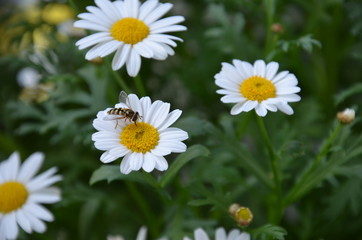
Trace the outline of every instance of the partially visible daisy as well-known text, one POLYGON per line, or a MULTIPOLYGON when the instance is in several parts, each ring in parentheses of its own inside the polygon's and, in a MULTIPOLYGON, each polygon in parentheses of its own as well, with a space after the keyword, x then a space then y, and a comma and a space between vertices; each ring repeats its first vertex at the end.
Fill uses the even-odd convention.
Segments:
MULTIPOLYGON (((217 228, 215 232, 215 240, 250 240, 250 236, 249 233, 243 232, 241 234, 240 230, 236 229, 231 230, 228 234, 226 232, 224 228, 217 228)), ((210 240, 210 239, 207 234, 202 228, 199 228, 194 231, 194 240, 210 240)), ((191 240, 190 238, 186 237, 184 237, 183 240, 191 240)))
POLYGON ((140 70, 141 62, 141 57, 161 60, 165 60, 170 55, 174 55, 174 50, 170 47, 177 47, 175 40, 182 41, 182 39, 164 33, 171 32, 184 31, 187 27, 177 24, 184 21, 184 17, 180 16, 173 16, 159 19, 164 15, 172 8, 173 4, 169 3, 159 3, 158 0, 147 0, 142 4, 137 0, 117 0, 113 2, 106 0, 95 0, 95 4, 99 7, 91 6, 86 7, 89 13, 82 13, 77 16, 82 20, 77 20, 73 26, 96 31, 98 32, 83 38, 76 43, 80 50, 93 46, 85 56, 87 60, 92 60, 98 57, 104 57, 114 52, 116 52, 112 62, 112 70, 119 70, 125 63, 129 76, 136 76, 140 70))
POLYGON ((178 128, 170 127, 180 116, 183 111, 176 109, 170 113, 170 104, 158 100, 152 103, 150 97, 144 97, 140 99, 134 94, 128 95, 129 103, 129 107, 123 103, 116 104, 115 108, 131 109, 136 113, 137 111, 140 116, 136 122, 126 118, 109 121, 107 113, 111 108, 98 112, 97 117, 93 122, 93 126, 99 131, 92 135, 92 139, 95 143, 97 149, 105 151, 99 159, 104 163, 112 162, 119 158, 123 158, 120 167, 120 171, 125 174, 142 169, 148 173, 155 169, 160 171, 164 171, 168 168, 168 164, 164 156, 172 152, 179 153, 186 151, 186 146, 182 141, 188 139, 188 133, 178 128))
POLYGON ((222 102, 227 103, 236 103, 231 110, 231 115, 236 115, 242 112, 248 112, 253 109, 254 109, 259 116, 265 116, 268 110, 274 112, 279 110, 289 115, 293 114, 293 110, 288 104, 288 102, 298 102, 301 98, 296 93, 300 92, 301 89, 297 86, 298 81, 294 74, 292 74, 287 71, 283 71, 277 74, 279 64, 275 62, 271 62, 267 64, 262 60, 258 60, 252 65, 248 62, 237 60, 233 60, 233 65, 228 63, 222 63, 222 68, 221 72, 215 75, 215 83, 223 89, 217 90, 217 93, 225 95, 221 99, 222 102))
POLYGON ((41 167, 44 157, 43 153, 33 153, 21 166, 19 154, 15 152, 5 161, 0 164, 0 240, 13 239, 17 238, 19 231, 19 226, 27 233, 37 232, 42 234, 46 229, 45 221, 49 222, 54 220, 53 214, 40 204, 54 203, 60 201, 60 189, 49 186, 62 179, 60 175, 55 175, 57 169, 54 167, 37 176, 34 176, 41 167))
MULTIPOLYGON (((139 231, 137 235, 136 240, 147 240, 147 228, 144 226, 142 226, 139 231)), ((107 240, 126 240, 120 235, 113 235, 115 236, 110 235, 108 237, 107 235, 107 240)), ((167 238, 159 238, 161 239, 157 239, 160 240, 167 240, 167 238)))

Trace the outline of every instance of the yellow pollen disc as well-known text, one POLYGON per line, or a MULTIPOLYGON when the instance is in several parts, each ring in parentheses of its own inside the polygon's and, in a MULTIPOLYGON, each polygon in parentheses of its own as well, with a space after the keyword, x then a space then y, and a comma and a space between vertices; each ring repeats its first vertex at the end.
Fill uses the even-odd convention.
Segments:
POLYGON ((240 91, 243 96, 249 100, 251 100, 261 102, 267 99, 276 97, 276 89, 273 83, 265 78, 260 76, 252 76, 247 79, 241 83, 240 87, 240 91))
POLYGON ((141 123, 127 125, 123 130, 120 136, 121 143, 129 149, 134 152, 144 153, 148 152, 156 147, 158 143, 159 139, 159 134, 156 128, 147 123, 139 122, 141 123))
POLYGON ((111 36, 115 38, 115 39, 123 42, 127 44, 135 44, 141 41, 148 36, 150 32, 149 28, 144 22, 140 20, 135 18, 128 17, 122 19, 118 21, 113 24, 110 30, 111 36))
POLYGON ((28 197, 28 192, 24 185, 22 183, 14 181, 10 181, 4 183, 0 185, 0 213, 1 213, 5 214, 13 211, 21 207, 26 201, 28 197))

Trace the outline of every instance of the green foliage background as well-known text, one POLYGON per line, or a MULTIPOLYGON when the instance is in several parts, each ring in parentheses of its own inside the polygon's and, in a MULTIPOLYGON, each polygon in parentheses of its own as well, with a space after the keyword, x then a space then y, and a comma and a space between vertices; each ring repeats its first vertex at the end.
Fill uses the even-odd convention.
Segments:
MULTIPOLYGON (((55 216, 55 221, 49 224, 46 234, 21 235, 19 239, 105 239, 108 234, 121 234, 128 239, 134 239, 139 228, 144 224, 149 230, 149 240, 164 236, 175 240, 191 234, 195 228, 202 227, 212 235, 213 230, 220 225, 228 229, 239 227, 227 212, 229 204, 236 203, 250 208, 254 215, 254 222, 244 230, 252 233, 252 239, 361 239, 362 165, 361 161, 362 145, 360 114, 362 85, 361 80, 362 56, 362 2, 357 0, 263 0, 176 0, 170 15, 185 15, 188 31, 175 34, 185 40, 175 49, 176 54, 165 61, 142 60, 140 76, 150 99, 170 102, 173 109, 181 109, 183 114, 175 126, 187 131, 190 137, 185 143, 189 146, 187 153, 167 156, 171 168, 165 172, 153 172, 150 176, 139 171, 125 176, 119 172, 119 163, 104 165, 98 160, 102 152, 95 149, 91 140, 92 122, 98 111, 115 105, 120 91, 119 77, 123 78, 134 93, 140 95, 140 88, 124 69, 114 73, 110 68, 111 55, 98 64, 84 60, 85 51, 79 51, 74 44, 79 38, 73 37, 58 41, 55 25, 47 35, 50 45, 43 53, 46 60, 34 60, 31 44, 20 52, 2 52, 0 78, 0 159, 4 160, 14 151, 19 151, 24 159, 36 150, 46 153, 45 169, 56 165, 65 179, 57 185, 62 189, 63 201, 49 207, 55 216), (273 189, 273 175, 269 164, 267 147, 263 141, 253 112, 233 116, 229 114, 230 106, 221 103, 213 77, 221 70, 221 62, 231 62, 233 58, 253 62, 258 59, 280 62, 280 70, 288 70, 298 77, 302 101, 291 104, 296 114, 288 116, 280 112, 267 114, 264 121, 279 160, 278 165, 281 178, 281 198, 277 198, 273 189), (42 82, 51 83, 55 86, 47 101, 39 103, 26 103, 18 99, 21 89, 16 81, 16 74, 23 68, 31 65, 43 74, 42 82), (357 118, 351 125, 341 126, 335 119, 336 112, 352 106, 357 112, 357 118), (278 22, 283 28, 282 32, 274 32, 271 26, 278 22), (45 66, 45 62, 55 67, 52 73, 45 66), (278 217, 279 205, 283 214, 278 217), (318 165, 312 163, 320 157, 318 165)), ((17 12, 13 5, 7 8, 1 8, 2 30, 13 27, 14 22, 6 21, 17 12)), ((83 12, 86 5, 93 5, 93 1, 75 1, 68 3, 76 12, 83 12)), ((35 24, 20 22, 30 33, 45 22, 35 24)), ((18 36, 5 43, 17 48, 22 36, 18 36)), ((43 9, 48 2, 40 2, 38 8, 43 9)))

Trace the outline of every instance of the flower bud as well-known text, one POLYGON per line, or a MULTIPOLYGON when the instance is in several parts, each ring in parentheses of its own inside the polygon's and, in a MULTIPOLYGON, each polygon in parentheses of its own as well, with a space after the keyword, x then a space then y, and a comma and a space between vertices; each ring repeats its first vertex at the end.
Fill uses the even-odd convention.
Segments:
POLYGON ((279 23, 275 23, 271 25, 271 31, 275 33, 280 34, 284 32, 284 30, 283 26, 279 23))
POLYGON ((250 209, 246 207, 240 206, 239 204, 233 203, 235 204, 230 205, 229 209, 229 213, 239 225, 243 226, 247 226, 251 223, 253 219, 253 215, 250 209))
POLYGON ((348 124, 352 122, 353 120, 354 122, 355 116, 355 111, 353 109, 347 108, 342 112, 338 112, 337 114, 337 118, 340 123, 344 124, 348 124))

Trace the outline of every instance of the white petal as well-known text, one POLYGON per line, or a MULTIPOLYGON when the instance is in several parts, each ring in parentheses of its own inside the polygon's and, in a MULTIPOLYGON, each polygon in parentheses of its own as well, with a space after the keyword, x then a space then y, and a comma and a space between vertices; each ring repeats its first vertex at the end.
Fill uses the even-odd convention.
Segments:
POLYGON ((215 233, 216 237, 215 235, 215 240, 227 240, 227 237, 225 229, 221 227, 222 228, 218 228, 216 231, 216 235, 215 233))
POLYGON ((163 148, 168 149, 172 152, 175 152, 180 153, 185 152, 187 147, 186 146, 183 142, 179 141, 169 141, 171 140, 162 141, 160 140, 158 144, 157 148, 163 148))
POLYGON ((121 173, 125 174, 129 174, 132 170, 130 165, 130 161, 133 159, 130 158, 131 154, 130 152, 129 154, 125 155, 126 156, 122 159, 121 163, 120 168, 121 173))
POLYGON ((46 229, 44 222, 35 217, 32 213, 27 211, 23 211, 24 214, 29 221, 31 225, 32 229, 34 229, 34 231, 40 233, 44 233, 46 229))
POLYGON ((96 5, 100 7, 103 12, 114 21, 120 20, 119 19, 120 16, 119 16, 115 7, 112 2, 111 2, 107 0, 95 0, 96 5))
POLYGON ((224 62, 223 64, 222 62, 222 73, 224 77, 225 78, 230 81, 237 85, 237 87, 241 83, 243 79, 239 71, 232 65, 224 62))
POLYGON ((16 152, 14 152, 9 158, 7 161, 6 168, 6 173, 4 173, 4 179, 9 180, 16 180, 17 178, 18 173, 20 164, 20 157, 18 153, 16 152))
POLYGON ((209 240, 209 238, 204 230, 200 228, 199 228, 194 231, 194 235, 196 240, 209 240))
POLYGON ((139 72, 141 65, 141 59, 140 55, 137 52, 132 49, 131 50, 130 55, 126 63, 127 70, 128 74, 132 77, 135 77, 139 72))
POLYGON ((236 103, 245 101, 246 99, 241 96, 239 92, 238 94, 230 94, 225 96, 221 98, 221 101, 224 103, 236 103))
POLYGON ((280 103, 282 104, 278 104, 277 106, 279 110, 289 115, 292 115, 294 112, 292 108, 287 104, 285 103, 280 103))
POLYGON ((137 0, 124 0, 124 6, 126 10, 127 10, 129 14, 128 16, 133 18, 137 18, 138 16, 139 5, 139 1, 137 0))
POLYGON ((32 193, 29 197, 29 202, 41 203, 45 203, 47 204, 51 203, 55 203, 61 200, 60 194, 60 190, 58 188, 54 187, 50 187, 48 188, 42 189, 38 191, 32 193))
POLYGON ((162 33, 171 32, 185 31, 188 29, 185 26, 181 25, 170 25, 172 26, 168 26, 156 29, 152 31, 152 34, 162 33))
POLYGON ((139 19, 143 21, 145 17, 147 17, 158 5, 158 1, 156 0, 147 0, 149 1, 146 1, 141 5, 140 10, 139 19))
POLYGON ((142 168, 147 172, 151 172, 155 168, 157 159, 152 153, 148 152, 147 152, 144 157, 144 160, 142 168))
POLYGON ((152 33, 155 30, 168 26, 179 23, 184 21, 186 19, 182 16, 172 16, 170 17, 164 18, 155 22, 154 22, 149 26, 152 33))
POLYGON ((246 79, 252 76, 253 76, 254 67, 248 62, 238 60, 234 59, 233 62, 233 63, 236 67, 240 73, 243 79, 246 79))
POLYGON ((153 154, 156 156, 163 156, 171 154, 171 149, 165 147, 157 146, 155 147, 157 148, 152 149, 151 152, 153 154))
MULTIPOLYGON (((89 21, 89 22, 100 23, 104 24, 104 26, 109 27, 114 23, 109 17, 105 17, 107 16, 101 11, 97 12, 96 14, 92 13, 84 13, 78 14, 78 18, 89 21)), ((96 9, 100 10, 97 8, 96 8, 96 9)))
POLYGON ((24 215, 22 210, 19 210, 15 212, 16 218, 16 220, 19 225, 25 232, 30 233, 32 232, 31 225, 31 224, 26 216, 24 215))
POLYGON ((100 24, 95 23, 85 20, 79 20, 74 23, 74 27, 86 29, 91 30, 97 31, 108 32, 109 30, 108 28, 100 24))
POLYGON ((282 79, 283 79, 290 73, 287 71, 281 71, 283 72, 279 72, 272 80, 273 83, 275 84, 282 79))
POLYGON ((167 128, 175 122, 180 116, 182 112, 181 110, 177 109, 169 113, 167 117, 163 123, 162 123, 158 129, 159 131, 163 131, 162 130, 167 128))
POLYGON ((260 116, 263 117, 267 114, 267 110, 266 109, 262 104, 258 104, 255 108, 256 113, 260 116))
POLYGON ((143 226, 142 226, 137 235, 137 236, 136 240, 145 240, 146 238, 147 232, 147 228, 143 226))
POLYGON ((170 108, 170 104, 168 103, 163 103, 158 106, 158 107, 153 113, 150 119, 149 118, 149 123, 155 127, 155 128, 159 128, 164 121, 167 117, 169 113, 170 108))
POLYGON ((233 106, 230 113, 232 114, 230 115, 236 115, 242 112, 243 110, 243 106, 245 102, 240 102, 233 106))
POLYGON ((27 182, 37 173, 41 166, 43 162, 44 158, 44 154, 39 152, 36 152, 29 156, 25 162, 22 165, 19 172, 18 179, 18 180, 23 182, 27 182))
POLYGON ((258 104, 258 102, 257 101, 253 101, 249 100, 250 101, 246 101, 243 106, 243 111, 246 112, 247 112, 251 110, 257 106, 258 104))
POLYGON ((170 127, 172 128, 168 128, 161 131, 159 131, 160 135, 160 140, 177 140, 182 141, 187 139, 188 138, 188 134, 187 132, 182 130, 178 128, 176 128, 170 127))
POLYGON ((118 160, 118 156, 111 155, 109 152, 110 151, 107 151, 105 152, 101 155, 100 160, 101 161, 104 163, 109 163, 116 160, 117 158, 118 160))
POLYGON ((29 203, 31 204, 26 204, 24 207, 24 209, 31 213, 36 217, 41 220, 47 221, 49 222, 54 220, 54 218, 52 214, 47 209, 42 206, 38 204, 34 204, 29 203))
POLYGON ((271 80, 274 78, 276 73, 277 73, 279 66, 280 65, 276 62, 271 62, 267 64, 266 69, 266 79, 271 80))
POLYGON ((124 65, 128 58, 131 50, 131 46, 129 44, 125 44, 117 50, 112 62, 112 69, 115 71, 119 69, 124 65))
MULTIPOLYGON (((113 24, 115 22, 112 19, 99 8, 94 6, 88 6, 86 7, 87 11, 88 11, 94 15, 92 19, 93 20, 87 19, 85 20, 94 21, 98 21, 104 23, 105 26, 109 26, 113 24)), ((80 15, 79 13, 78 17, 80 15)))
POLYGON ((114 149, 109 150, 109 154, 115 157, 120 158, 124 156, 131 151, 127 148, 121 145, 120 145, 116 148, 112 148, 114 149))
POLYGON ((257 60, 256 62, 255 60, 254 66, 254 70, 253 74, 259 76, 265 77, 266 70, 266 66, 264 61, 262 60, 257 60))
POLYGON ((168 166, 168 164, 166 160, 163 156, 154 156, 156 160, 156 164, 155 168, 160 171, 164 171, 167 170, 168 166))
POLYGON ((172 8, 173 4, 169 3, 163 3, 165 4, 160 4, 151 12, 145 17, 143 21, 147 24, 145 25, 149 25, 153 22, 157 20, 163 16, 165 14, 172 8))
POLYGON ((16 222, 16 219, 15 212, 11 212, 13 213, 6 214, 3 218, 2 220, 4 225, 6 234, 5 235, 7 239, 16 239, 18 235, 19 231, 18 226, 16 222))
POLYGON ((140 55, 143 57, 148 58, 152 58, 154 54, 153 51, 146 45, 142 43, 144 42, 140 42, 138 43, 134 45, 133 44, 133 49, 140 55))

